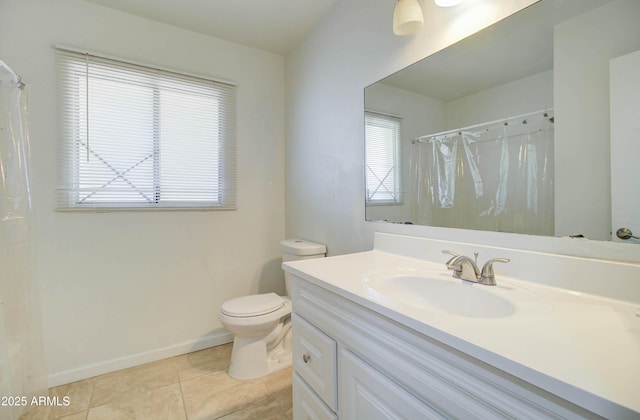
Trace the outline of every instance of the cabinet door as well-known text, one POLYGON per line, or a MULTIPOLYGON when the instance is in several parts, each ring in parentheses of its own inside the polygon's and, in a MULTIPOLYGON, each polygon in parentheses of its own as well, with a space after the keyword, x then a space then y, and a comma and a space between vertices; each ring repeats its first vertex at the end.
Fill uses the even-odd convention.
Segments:
POLYGON ((300 376, 324 401, 332 410, 336 410, 337 404, 337 391, 336 380, 337 374, 336 357, 336 342, 317 328, 294 313, 292 317, 293 339, 293 368, 300 376))
POLYGON ((341 419, 358 419, 369 420, 386 419, 444 419, 441 414, 406 390, 347 349, 341 349, 339 361, 340 367, 339 414, 341 419))
POLYGON ((294 420, 337 420, 336 416, 311 389, 298 374, 294 372, 293 377, 293 410, 294 420))

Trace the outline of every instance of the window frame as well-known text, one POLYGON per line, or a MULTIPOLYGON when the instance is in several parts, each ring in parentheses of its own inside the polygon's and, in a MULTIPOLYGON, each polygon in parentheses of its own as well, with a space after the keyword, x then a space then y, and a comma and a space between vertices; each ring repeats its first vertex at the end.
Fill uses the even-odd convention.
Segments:
MULTIPOLYGON (((56 55, 58 70, 58 86, 60 131, 58 148, 59 181, 57 210, 64 211, 89 210, 105 211, 158 210, 237 210, 236 115, 236 84, 196 75, 60 46, 56 46, 56 55), (144 145, 152 149, 153 168, 152 175, 145 175, 144 179, 150 179, 152 184, 150 198, 142 200, 133 200, 125 194, 110 200, 86 200, 102 187, 83 197, 82 192, 83 175, 80 170, 79 157, 82 153, 91 154, 90 145, 86 145, 83 153, 78 121, 82 110, 80 103, 86 101, 83 108, 87 111, 86 126, 89 121, 90 104, 89 93, 82 94, 77 85, 85 81, 88 86, 92 76, 89 72, 91 59, 108 68, 112 64, 113 75, 122 75, 121 83, 125 86, 132 81, 125 79, 125 73, 118 74, 120 67, 146 83, 143 87, 151 89, 150 97, 152 112, 152 136, 141 136, 144 145), (165 86, 179 85, 180 93, 192 96, 191 100, 211 101, 216 117, 209 123, 215 130, 197 139, 201 146, 211 141, 213 149, 208 149, 215 158, 212 162, 218 163, 213 170, 201 170, 195 186, 207 185, 192 196, 192 191, 181 195, 179 189, 166 193, 162 193, 161 168, 162 151, 160 151, 161 121, 165 111, 161 111, 159 102, 163 91, 171 93, 165 86), (72 71, 69 66, 78 65, 80 59, 85 59, 86 73, 84 80, 72 71), (185 89, 190 85, 196 89, 197 93, 185 89)), ((194 169, 184 162, 175 173, 180 184, 185 185, 191 179, 182 168, 194 169)), ((121 159, 116 163, 121 163, 126 151, 110 159, 121 159)), ((91 127, 86 127, 87 140, 91 139, 91 127)), ((125 177, 114 170, 115 177, 125 177)))
POLYGON ((398 205, 403 205, 402 180, 401 140, 402 126, 402 118, 391 114, 369 110, 365 110, 365 154, 364 158, 365 162, 365 206, 398 205), (386 124, 393 125, 393 132, 392 136, 390 145, 386 145, 387 153, 392 155, 393 164, 387 175, 393 174, 393 181, 391 189, 384 187, 384 181, 386 177, 381 178, 370 168, 369 159, 374 158, 368 152, 372 149, 367 132, 370 125, 370 118, 386 124), (383 186, 392 197, 387 199, 381 198, 376 199, 372 196, 369 190, 370 182, 369 183, 370 176, 376 176, 378 185, 374 194, 383 186))

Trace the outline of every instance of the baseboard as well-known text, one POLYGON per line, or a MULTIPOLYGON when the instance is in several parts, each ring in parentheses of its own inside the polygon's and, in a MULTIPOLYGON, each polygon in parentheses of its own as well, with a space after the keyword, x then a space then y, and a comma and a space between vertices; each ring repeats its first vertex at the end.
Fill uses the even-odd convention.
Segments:
POLYGON ((55 373, 48 375, 48 386, 53 387, 70 383, 100 375, 172 357, 228 343, 233 341, 233 335, 223 329, 221 332, 217 332, 199 339, 181 343, 175 345, 102 362, 88 365, 65 371, 55 373))

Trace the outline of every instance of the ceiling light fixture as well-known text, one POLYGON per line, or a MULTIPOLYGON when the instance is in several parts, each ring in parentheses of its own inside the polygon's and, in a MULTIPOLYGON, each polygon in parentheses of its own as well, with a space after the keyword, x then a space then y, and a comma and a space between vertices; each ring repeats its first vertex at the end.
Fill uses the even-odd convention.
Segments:
POLYGON ((393 19, 393 31, 395 35, 403 36, 411 34, 417 31, 423 25, 423 15, 420 6, 416 0, 398 0, 394 10, 393 19))
POLYGON ((443 7, 449 7, 456 6, 464 2, 464 0, 435 0, 435 4, 438 6, 443 7))

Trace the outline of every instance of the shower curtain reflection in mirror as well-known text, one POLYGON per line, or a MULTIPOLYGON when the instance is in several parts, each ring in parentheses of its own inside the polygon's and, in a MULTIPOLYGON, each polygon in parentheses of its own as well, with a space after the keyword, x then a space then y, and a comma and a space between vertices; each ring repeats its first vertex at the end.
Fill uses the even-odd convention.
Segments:
POLYGON ((411 214, 413 223, 435 226, 542 235, 554 235, 553 196, 553 116, 549 110, 479 125, 449 132, 421 137, 412 141, 410 159, 413 196, 411 214))
POLYGON ((25 87, 13 70, 0 60, 0 395, 3 399, 0 409, 0 419, 15 419, 32 407, 33 396, 46 395, 47 383, 43 352, 40 307, 38 289, 33 272, 31 233, 32 227, 28 169, 29 160, 27 126, 27 104, 25 87))

